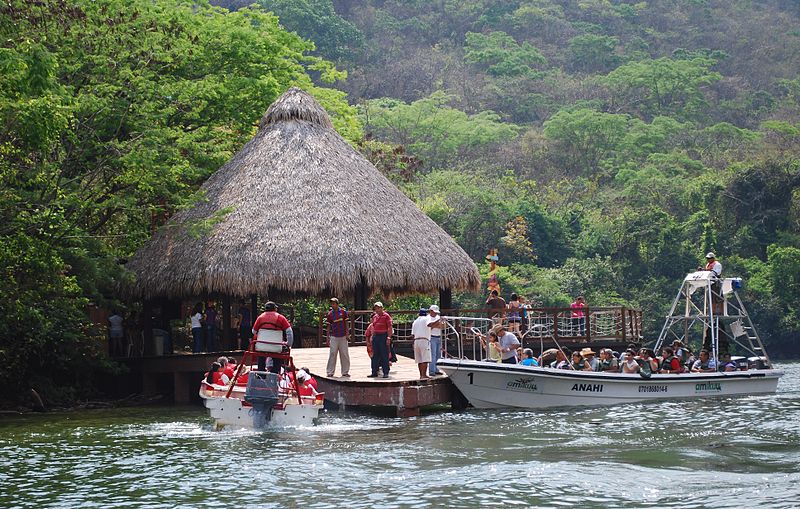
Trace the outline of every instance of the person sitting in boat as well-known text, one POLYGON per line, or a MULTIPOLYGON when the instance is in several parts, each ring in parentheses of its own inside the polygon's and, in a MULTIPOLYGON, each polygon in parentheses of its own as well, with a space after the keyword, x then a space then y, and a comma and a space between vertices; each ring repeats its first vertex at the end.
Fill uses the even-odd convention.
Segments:
POLYGON ((695 361, 691 368, 691 372, 716 372, 716 362, 714 359, 710 358, 710 354, 708 350, 702 349, 699 354, 699 359, 695 361))
POLYGON ((605 372, 619 372, 619 365, 617 360, 610 348, 604 348, 600 350, 600 357, 598 365, 598 371, 605 372))
POLYGON ((556 355, 555 360, 551 362, 550 367, 556 369, 571 369, 571 366, 565 351, 558 349, 555 355, 556 355))
POLYGON ((641 348, 639 351, 639 359, 643 362, 649 363, 651 372, 656 374, 659 370, 659 361, 655 358, 655 354, 652 349, 648 348, 641 348))
POLYGON ((558 350, 557 348, 551 348, 542 352, 538 359, 539 365, 543 367, 550 367, 550 365, 556 358, 558 350))
POLYGON ((736 363, 731 360, 731 355, 728 351, 721 356, 719 364, 718 370, 724 372, 737 371, 738 367, 736 363))
POLYGON ((222 367, 219 362, 212 362, 210 370, 206 374, 206 382, 210 384, 217 385, 227 385, 230 380, 228 376, 223 373, 222 367))
POLYGON ((599 371, 599 360, 595 357, 596 353, 591 348, 585 347, 580 352, 581 355, 589 365, 592 371, 599 371))
POLYGON ((574 351, 572 355, 571 369, 578 371, 592 371, 590 364, 584 359, 579 351, 574 351))
POLYGON ((311 396, 315 397, 318 393, 316 389, 314 384, 311 383, 312 377, 305 370, 301 369, 295 373, 295 378, 300 396, 311 396))
POLYGON ((501 362, 502 357, 498 340, 497 333, 493 330, 488 333, 488 343, 487 345, 486 338, 487 336, 480 336, 480 341, 482 346, 487 353, 487 360, 493 362, 501 362))
POLYGON ((623 354, 621 365, 621 372, 627 374, 638 373, 640 369, 639 363, 636 361, 635 356, 636 354, 634 350, 628 349, 623 354))
POLYGON ((690 352, 684 345, 681 341, 676 339, 672 344, 672 348, 675 356, 684 367, 692 365, 689 364, 690 352))
POLYGON ((306 367, 301 367, 299 371, 302 371, 308 375, 308 383, 317 391, 319 390, 317 381, 313 375, 311 375, 311 371, 306 367))
POLYGON ((532 349, 528 348, 524 348, 522 354, 522 359, 521 364, 525 366, 539 366, 538 361, 534 357, 532 349))
POLYGON ((660 363, 660 368, 659 372, 663 374, 680 374, 683 370, 679 359, 674 355, 674 351, 672 347, 664 347, 662 350, 662 359, 660 363))
MULTIPOLYGON (((252 334, 257 335, 260 329, 283 331, 284 340, 290 349, 293 343, 293 331, 291 325, 286 317, 278 312, 278 307, 276 303, 272 301, 267 301, 264 307, 264 312, 257 317, 252 329, 252 334)), ((284 363, 283 359, 279 359, 272 357, 272 366, 269 370, 273 373, 280 373, 282 367, 284 363)), ((260 355, 257 360, 259 372, 266 370, 266 357, 260 355)))
POLYGON ((231 364, 228 358, 224 356, 220 356, 217 360, 217 364, 218 362, 222 368, 222 371, 229 379, 233 377, 234 374, 235 364, 231 364))

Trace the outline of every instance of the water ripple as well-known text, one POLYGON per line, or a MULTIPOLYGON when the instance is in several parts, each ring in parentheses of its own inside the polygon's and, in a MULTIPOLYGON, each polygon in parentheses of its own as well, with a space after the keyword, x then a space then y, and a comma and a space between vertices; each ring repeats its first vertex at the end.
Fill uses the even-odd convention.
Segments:
POLYGON ((142 507, 216 507, 229 504, 264 507, 364 508, 493 507, 693 507, 736 508, 744 506, 795 507, 800 491, 800 363, 787 363, 776 395, 621 405, 616 407, 521 411, 439 412, 405 420, 380 418, 358 413, 327 413, 318 427, 262 432, 243 430, 214 431, 201 408, 120 409, 0 419, 0 507, 142 507))

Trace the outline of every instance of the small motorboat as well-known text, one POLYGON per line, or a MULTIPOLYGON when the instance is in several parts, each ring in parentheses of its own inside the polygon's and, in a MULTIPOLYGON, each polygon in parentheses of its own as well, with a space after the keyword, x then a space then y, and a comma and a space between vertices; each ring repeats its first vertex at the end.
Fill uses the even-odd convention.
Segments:
POLYGON ((697 398, 774 393, 783 372, 774 368, 737 292, 741 287, 741 278, 718 279, 711 271, 697 271, 686 276, 655 345, 656 351, 673 338, 685 345, 700 341, 710 352, 711 358, 717 359, 721 344, 724 351, 735 345, 740 352, 749 354, 749 362, 740 360, 738 369, 731 371, 661 374, 645 369, 629 374, 606 372, 578 371, 497 363, 479 359, 459 358, 441 359, 438 364, 470 403, 476 408, 494 408, 507 407, 534 408, 582 405, 590 406, 611 405, 632 402, 681 398, 697 398))
POLYGON ((296 371, 290 352, 290 347, 279 337, 280 331, 261 330, 251 342, 231 380, 227 385, 209 384, 205 378, 200 383, 199 394, 214 421, 216 430, 226 427, 239 427, 257 429, 308 426, 316 424, 320 411, 323 407, 324 393, 309 395, 302 394, 294 375, 296 371), (260 358, 271 359, 283 360, 285 368, 278 373, 254 369, 254 363, 260 358))

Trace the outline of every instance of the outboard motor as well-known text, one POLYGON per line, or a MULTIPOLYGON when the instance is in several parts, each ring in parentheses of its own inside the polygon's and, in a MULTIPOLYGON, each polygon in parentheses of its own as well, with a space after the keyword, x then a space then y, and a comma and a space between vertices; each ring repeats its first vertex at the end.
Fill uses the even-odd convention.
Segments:
POLYGON ((279 375, 274 373, 257 371, 252 371, 249 376, 244 400, 253 406, 254 420, 256 427, 261 427, 270 421, 273 406, 278 402, 279 375))

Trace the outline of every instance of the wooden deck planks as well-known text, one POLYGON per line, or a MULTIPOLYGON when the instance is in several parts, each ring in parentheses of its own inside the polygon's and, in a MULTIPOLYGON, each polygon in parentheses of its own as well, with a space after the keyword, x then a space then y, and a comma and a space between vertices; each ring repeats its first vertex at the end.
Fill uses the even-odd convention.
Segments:
MULTIPOLYGON (((351 365, 349 378, 341 378, 341 364, 337 358, 335 376, 329 379, 343 382, 350 381, 383 383, 420 381, 418 366, 414 359, 398 355, 398 362, 392 364, 390 368, 390 375, 388 379, 380 378, 382 373, 379 368, 379 378, 367 378, 371 371, 371 360, 364 345, 363 346, 349 347, 351 365)), ((329 354, 329 348, 297 348, 292 350, 292 354, 296 368, 307 367, 316 378, 326 378, 326 367, 329 354)))

